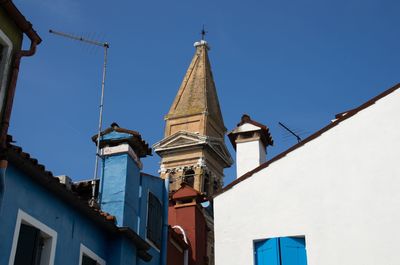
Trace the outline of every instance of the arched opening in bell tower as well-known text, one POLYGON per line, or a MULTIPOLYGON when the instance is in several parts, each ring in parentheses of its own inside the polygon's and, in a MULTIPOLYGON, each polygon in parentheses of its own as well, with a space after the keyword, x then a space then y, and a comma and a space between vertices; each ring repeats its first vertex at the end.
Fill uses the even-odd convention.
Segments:
POLYGON ((184 172, 183 182, 184 182, 188 185, 192 187, 194 186, 195 173, 194 170, 190 169, 189 169, 184 172))

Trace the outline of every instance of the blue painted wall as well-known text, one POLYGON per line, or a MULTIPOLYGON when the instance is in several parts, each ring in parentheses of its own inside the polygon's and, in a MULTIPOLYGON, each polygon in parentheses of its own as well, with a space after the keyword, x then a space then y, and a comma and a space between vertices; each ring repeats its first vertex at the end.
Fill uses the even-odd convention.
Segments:
MULTIPOLYGON (((138 264, 149 265, 161 265, 160 250, 153 246, 148 251, 153 258, 149 263, 137 258, 136 248, 131 241, 123 237, 106 232, 91 220, 79 212, 69 204, 59 199, 58 195, 46 189, 19 170, 10 163, 5 178, 6 184, 0 216, 0 264, 8 264, 12 246, 18 210, 18 208, 57 232, 57 241, 55 257, 55 264, 62 265, 79 264, 80 244, 84 245, 95 253, 109 264, 116 265, 134 265, 138 264)), ((123 227, 129 227, 152 245, 146 238, 148 194, 152 192, 160 201, 164 205, 168 205, 168 202, 162 202, 165 194, 164 181, 158 177, 141 174, 138 165, 127 153, 111 155, 103 159, 103 172, 100 185, 102 210, 117 217, 117 225, 123 227)), ((110 137, 126 138, 130 134, 117 133, 113 132, 103 137, 110 139, 110 137)))
POLYGON ((139 192, 140 171, 139 169, 133 160, 129 155, 124 153, 116 155, 108 156, 103 159, 103 172, 101 180, 101 209, 117 217, 117 225, 121 227, 129 227, 137 233, 137 223, 139 192))
MULTIPOLYGON (((119 238, 110 242, 109 245, 108 251, 109 251, 114 254, 108 256, 108 260, 107 263, 111 265, 115 264, 126 265, 136 265, 138 259, 136 258, 136 254, 137 254, 136 250, 128 240, 124 238, 119 238), (133 249, 134 251, 131 250, 133 249)), ((147 263, 145 264, 154 264, 151 262, 147 263)))
POLYGON ((127 139, 133 135, 127 134, 129 133, 125 133, 114 131, 113 131, 106 134, 101 137, 101 140, 107 140, 112 139, 116 140, 121 139, 127 139))
POLYGON ((0 214, 2 210, 2 205, 4 192, 5 188, 5 174, 6 170, 4 168, 0 168, 0 214))
MULTIPOLYGON (((161 178, 147 175, 141 175, 142 196, 140 202, 140 217, 141 217, 139 234, 142 238, 146 239, 147 214, 147 210, 148 198, 149 192, 152 192, 160 201, 164 206, 163 198, 164 186, 164 182, 161 178)), ((155 247, 153 245, 149 252, 153 257, 152 264, 161 264, 160 261, 161 249, 158 249, 155 247)), ((137 264, 148 264, 141 260, 137 264)), ((167 217, 162 216, 166 219, 167 217)))
POLYGON ((55 264, 62 265, 79 264, 80 243, 83 244, 105 260, 109 264, 136 264, 136 248, 132 243, 122 238, 111 236, 99 227, 89 219, 83 216, 69 205, 57 198, 57 196, 42 187, 11 165, 7 170, 6 181, 7 187, 4 197, 3 206, 3 210, 0 214, 0 222, 1 226, 0 233, 0 264, 8 264, 12 245, 18 210, 20 209, 51 228, 57 232, 57 243, 55 257, 55 264))
MULTIPOLYGON (((165 190, 164 186, 164 182, 161 178, 140 173, 140 169, 134 160, 126 153, 107 155, 102 159, 103 167, 100 187, 101 197, 101 209, 117 217, 117 222, 118 226, 127 226, 137 233, 153 247, 148 251, 153 257, 150 262, 145 262, 139 259, 138 264, 161 264, 160 254, 162 250, 157 248, 146 238, 147 217, 148 207, 148 196, 151 191, 160 201, 162 205, 168 205, 168 202, 163 203, 164 194, 165 190)), ((102 140, 107 140, 111 139, 118 140, 128 139, 131 135, 114 131, 102 136, 102 140)))

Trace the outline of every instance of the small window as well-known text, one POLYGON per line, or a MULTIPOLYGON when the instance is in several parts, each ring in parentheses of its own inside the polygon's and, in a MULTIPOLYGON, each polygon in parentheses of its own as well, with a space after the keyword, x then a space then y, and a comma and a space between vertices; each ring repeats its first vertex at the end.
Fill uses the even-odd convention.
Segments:
POLYGON ((255 242, 254 246, 255 252, 255 265, 307 265, 305 242, 304 238, 298 237, 281 237, 279 238, 273 238, 256 242, 255 242))
POLYGON ((105 265, 106 263, 105 261, 88 248, 82 244, 81 243, 80 250, 80 265, 105 265))
POLYGON ((21 210, 19 210, 14 234, 14 238, 11 252, 9 264, 18 265, 53 265, 56 245, 57 233, 53 230, 34 218, 30 216, 21 210))
POLYGON ((187 170, 186 170, 184 174, 184 182, 188 185, 192 187, 194 186, 194 184, 195 172, 191 169, 187 170))
POLYGON ((26 265, 30 264, 35 265, 39 265, 42 257, 42 253, 44 246, 46 238, 41 232, 40 230, 32 226, 25 224, 21 224, 18 241, 16 254, 14 264, 17 265, 26 265))
POLYGON ((162 238, 162 205, 161 203, 155 195, 150 192, 149 191, 148 201, 148 205, 147 228, 147 239, 152 243, 160 250, 162 238))
POLYGON ((96 265, 98 264, 96 260, 91 258, 88 256, 84 254, 82 258, 82 263, 80 264, 85 265, 96 265))

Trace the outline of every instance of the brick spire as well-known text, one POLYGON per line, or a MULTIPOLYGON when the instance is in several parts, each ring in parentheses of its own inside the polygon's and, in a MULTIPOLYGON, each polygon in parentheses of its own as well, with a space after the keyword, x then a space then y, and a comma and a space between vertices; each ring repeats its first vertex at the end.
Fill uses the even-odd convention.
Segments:
MULTIPOLYGON (((217 130, 220 137, 222 137, 226 131, 221 112, 215 85, 208 55, 209 45, 204 39, 195 43, 196 50, 190 65, 184 77, 174 101, 166 117, 166 121, 173 119, 201 114, 208 116, 204 123, 200 124, 200 128, 194 128, 195 131, 203 135, 209 135, 207 132, 208 123, 213 121, 213 126, 217 130)), ((167 130, 165 136, 171 135, 167 130)))

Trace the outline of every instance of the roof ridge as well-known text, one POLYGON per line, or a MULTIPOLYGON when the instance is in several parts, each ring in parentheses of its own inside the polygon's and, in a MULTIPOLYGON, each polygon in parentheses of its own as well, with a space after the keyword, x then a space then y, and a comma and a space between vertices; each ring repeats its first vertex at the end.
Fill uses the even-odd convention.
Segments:
POLYGON ((352 117, 359 112, 371 106, 381 99, 392 93, 400 88, 400 83, 397 84, 374 97, 355 108, 349 111, 348 111, 346 115, 342 115, 327 125, 323 127, 319 130, 315 132, 305 139, 277 155, 271 159, 267 161, 236 179, 216 193, 213 197, 214 198, 225 192, 229 190, 236 185, 252 176, 256 173, 267 167, 274 162, 279 160, 284 157, 288 154, 304 145, 305 144, 313 140, 332 128, 335 127, 343 121, 348 119, 352 117))

